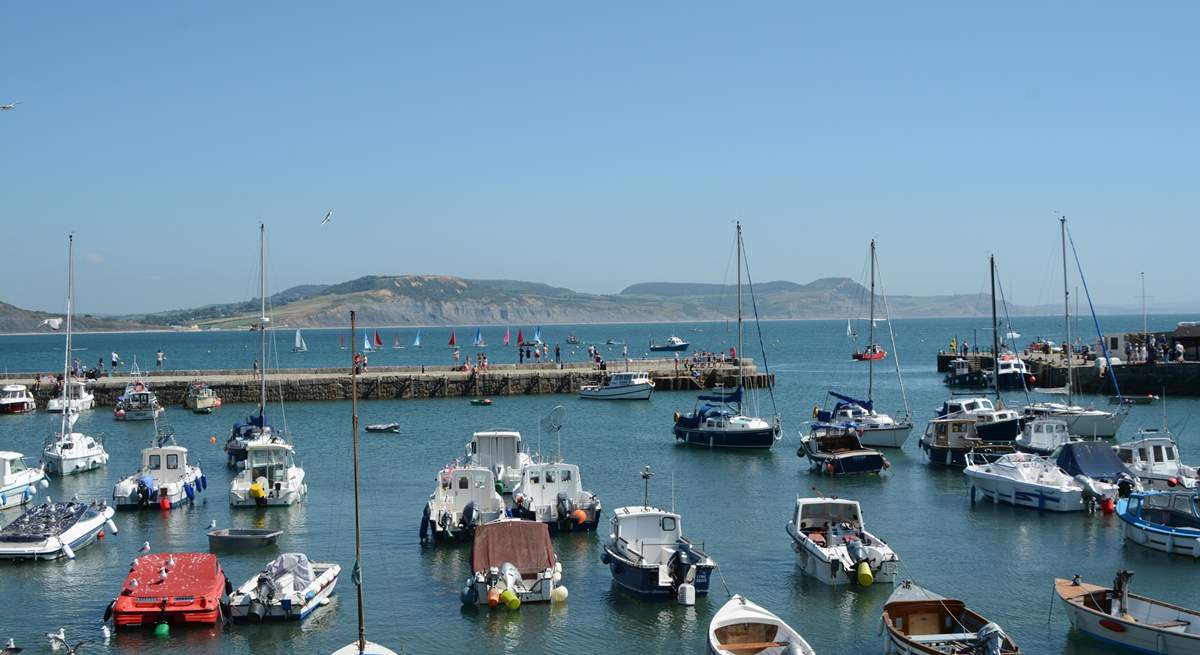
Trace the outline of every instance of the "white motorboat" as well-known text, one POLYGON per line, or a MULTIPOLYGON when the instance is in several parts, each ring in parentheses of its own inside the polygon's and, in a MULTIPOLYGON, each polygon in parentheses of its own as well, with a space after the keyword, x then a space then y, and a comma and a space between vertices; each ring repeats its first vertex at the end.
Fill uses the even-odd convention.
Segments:
POLYGON ((521 481, 522 469, 533 462, 530 456, 524 449, 520 432, 509 430, 493 430, 474 433, 472 439, 466 446, 465 465, 469 467, 482 467, 491 471, 500 487, 500 493, 511 494, 513 490, 521 481))
POLYGON ((582 385, 579 389, 578 393, 581 398, 590 399, 635 400, 648 400, 652 395, 654 388, 654 383, 647 372, 619 372, 611 375, 607 383, 602 385, 582 385))
POLYGON ((890 595, 882 614, 882 625, 886 632, 884 652, 906 655, 946 655, 976 653, 990 655, 1018 655, 1020 650, 1017 644, 995 623, 967 607, 963 601, 944 597, 924 589, 906 580, 890 595))
POLYGON ((1200 559, 1200 512, 1195 491, 1169 491, 1136 492, 1118 502, 1117 512, 1124 525, 1124 535, 1127 540, 1151 549, 1171 554, 1178 554, 1200 559))
POLYGON ((85 503, 77 502, 48 502, 31 508, 0 531, 0 559, 29 560, 49 560, 64 557, 74 560, 75 552, 94 542, 107 526, 109 533, 116 534, 118 530, 112 519, 116 511, 102 502, 85 503))
POLYGON ((1026 421, 1021 433, 1014 441, 1015 447, 1022 452, 1045 456, 1049 456, 1063 444, 1079 438, 1071 436, 1066 420, 1052 418, 1040 418, 1026 421))
POLYGON ((286 621, 304 621, 317 609, 329 603, 329 598, 333 595, 341 568, 337 563, 313 562, 303 553, 284 553, 277 557, 230 594, 229 599, 230 616, 236 621, 243 622, 286 621))
POLYGON ((221 406, 222 401, 214 389, 204 382, 200 381, 194 381, 188 385, 187 391, 184 399, 184 403, 186 407, 196 413, 210 413, 221 406))
POLYGON ((422 544, 432 539, 434 543, 454 541, 470 537, 478 526, 496 519, 505 513, 505 503, 497 488, 496 478, 490 469, 472 466, 456 467, 451 466, 439 472, 435 489, 424 508, 420 526, 420 535, 422 544))
POLYGON ((86 387, 85 382, 77 380, 66 380, 63 385, 61 395, 48 401, 47 406, 47 412, 62 412, 68 409, 75 411, 80 411, 91 409, 95 406, 95 400, 93 395, 86 387))
POLYGON ((815 651, 798 632, 772 613, 745 598, 739 594, 734 594, 711 619, 708 632, 709 650, 714 655, 815 655, 815 651))
POLYGON ((475 531, 471 555, 471 573, 460 596, 464 605, 482 605, 496 607, 502 604, 511 610, 518 609, 523 603, 561 601, 567 599, 567 588, 561 585, 562 565, 557 560, 546 524, 518 519, 499 519, 480 526, 475 531))
POLYGON ((104 467, 109 458, 102 439, 75 431, 74 427, 79 415, 72 411, 64 412, 59 434, 50 438, 44 443, 42 458, 47 475, 67 476, 104 467))
POLYGON ((1060 512, 1084 510, 1088 505, 1083 487, 1053 462, 1037 455, 1026 453, 1017 453, 1003 456, 990 462, 983 458, 975 462, 972 454, 967 454, 968 464, 963 470, 970 483, 970 494, 973 501, 977 494, 994 502, 1060 512))
POLYGON ((513 515, 520 518, 546 523, 552 531, 590 531, 596 529, 602 510, 599 498, 593 493, 583 490, 578 466, 561 462, 553 462, 530 464, 523 469, 521 481, 513 493, 514 499, 513 515))
POLYGON ((6 509, 22 505, 30 501, 37 492, 38 487, 45 488, 49 485, 43 469, 39 467, 31 467, 27 466, 21 454, 16 452, 8 451, 0 451, 0 509, 6 509))
POLYGON ((1134 572, 1118 571, 1112 589, 1085 583, 1077 575, 1072 580, 1054 579, 1054 591, 1061 600, 1073 628, 1098 640, 1139 652, 1178 655, 1200 655, 1200 612, 1128 592, 1128 586, 1134 572))
POLYGON ((1197 468, 1183 464, 1180 457, 1178 446, 1169 431, 1154 429, 1141 429, 1138 433, 1136 440, 1118 445, 1118 456, 1133 472, 1147 489, 1167 490, 1176 488, 1195 489, 1200 485, 1197 468))
MULTIPOLYGON (((117 398, 113 412, 115 420, 135 421, 152 420, 160 416, 164 411, 155 394, 149 388, 144 381, 138 379, 127 386, 123 395, 117 398)), ((135 362, 134 367, 134 376, 138 375, 135 362)))
POLYGON ((1065 403, 1041 402, 1026 405, 1023 412, 1027 418, 1053 418, 1065 421, 1071 434, 1087 438, 1113 438, 1128 414, 1124 409, 1112 412, 1065 403))
POLYGON ((238 472, 230 483, 229 502, 232 507, 251 507, 288 506, 303 500, 307 493, 305 471, 295 463, 295 449, 287 440, 275 435, 271 435, 251 442, 246 447, 247 460, 238 463, 238 472))
POLYGON ((114 486, 113 497, 117 510, 133 510, 151 508, 172 509, 193 501, 196 495, 207 488, 207 479, 199 466, 188 463, 188 449, 176 444, 174 438, 169 429, 163 429, 156 437, 154 445, 142 450, 142 463, 139 470, 121 480, 114 486))
POLYGON ((854 584, 869 586, 876 581, 892 584, 900 561, 897 554, 882 540, 865 530, 860 506, 857 501, 832 498, 801 498, 797 497, 793 515, 786 527, 803 572, 829 585, 854 584))
POLYGON ((34 411, 36 407, 35 398, 25 385, 17 384, 4 385, 0 393, 0 414, 16 414, 34 411))

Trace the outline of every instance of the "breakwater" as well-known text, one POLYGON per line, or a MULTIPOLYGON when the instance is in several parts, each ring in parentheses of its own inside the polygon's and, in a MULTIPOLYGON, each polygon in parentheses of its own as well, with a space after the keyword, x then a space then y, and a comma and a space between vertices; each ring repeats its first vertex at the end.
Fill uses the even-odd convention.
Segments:
MULTIPOLYGON (((396 399, 450 397, 476 397, 541 394, 573 394, 583 385, 605 383, 612 373, 626 371, 648 371, 659 391, 695 391, 719 385, 734 386, 738 380, 737 362, 718 362, 691 366, 686 359, 632 360, 627 367, 619 361, 603 371, 587 363, 516 365, 495 365, 484 371, 451 370, 447 367, 413 366, 371 368, 359 376, 359 399, 396 399)), ((260 395, 259 379, 252 370, 158 370, 143 373, 142 377, 164 406, 182 404, 189 384, 196 381, 206 382, 225 402, 256 403, 260 395)), ((268 379, 268 393, 272 401, 281 397, 288 401, 347 400, 351 398, 351 379, 348 369, 341 368, 272 370, 268 379)), ((132 379, 129 375, 120 375, 87 381, 98 405, 113 406, 132 379)), ((58 393, 53 380, 47 378, 37 381, 27 375, 9 374, 6 382, 30 385, 40 408, 58 393)), ((759 373, 753 359, 742 360, 744 385, 749 388, 764 388, 774 384, 774 374, 759 373)))

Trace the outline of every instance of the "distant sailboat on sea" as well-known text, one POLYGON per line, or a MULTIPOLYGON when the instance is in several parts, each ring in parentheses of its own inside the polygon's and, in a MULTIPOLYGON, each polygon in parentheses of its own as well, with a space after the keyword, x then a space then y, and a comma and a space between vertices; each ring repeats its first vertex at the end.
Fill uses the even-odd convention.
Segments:
POLYGON ((371 343, 370 338, 368 334, 364 334, 364 341, 363 348, 364 352, 369 352, 373 350, 371 343))
POLYGON ((379 333, 377 329, 374 332, 374 344, 376 349, 382 349, 383 345, 383 342, 379 333))
POLYGON ((456 334, 453 328, 451 334, 448 344, 449 347, 453 348, 457 348, 456 334))
POLYGON ((414 339, 412 346, 415 348, 421 348, 421 332, 422 331, 418 330, 414 339))
POLYGON ((542 344, 541 334, 540 331, 540 327, 536 327, 532 342, 532 343, 538 345, 542 344))
POLYGON ((294 340, 293 352, 298 353, 307 352, 308 348, 299 329, 297 329, 295 333, 294 340))
POLYGON ((506 347, 510 345, 510 329, 507 325, 506 328, 502 343, 506 347))
POLYGON ((519 327, 517 338, 517 345, 520 346, 524 345, 524 339, 523 334, 520 328, 519 327))
POLYGON ((487 346, 487 344, 482 335, 481 328, 477 328, 475 338, 473 342, 473 346, 477 348, 483 348, 487 346))
POLYGON ((345 336, 344 334, 340 335, 339 336, 339 349, 344 350, 346 349, 346 345, 345 336))
POLYGON ((392 349, 404 349, 400 342, 398 334, 394 334, 392 349))
POLYGON ((847 323, 846 334, 848 338, 853 338, 857 336, 857 334, 852 325, 850 319, 847 319, 847 323))

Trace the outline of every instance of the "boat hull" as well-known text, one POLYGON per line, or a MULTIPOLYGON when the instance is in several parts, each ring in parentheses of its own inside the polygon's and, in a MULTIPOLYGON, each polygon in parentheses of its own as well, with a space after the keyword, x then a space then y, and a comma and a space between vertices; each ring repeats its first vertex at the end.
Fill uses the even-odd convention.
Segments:
POLYGON ((51 413, 60 413, 69 408, 75 411, 80 411, 94 408, 95 403, 94 398, 90 397, 82 399, 74 399, 69 401, 61 398, 54 398, 47 402, 47 411, 51 413))
POLYGON ((920 445, 926 456, 929 463, 958 468, 964 468, 967 464, 967 454, 973 452, 977 457, 989 462, 993 462, 1003 456, 1014 452, 1013 448, 1005 446, 988 445, 971 448, 959 447, 938 446, 922 440, 920 445))
POLYGON ((651 352, 682 352, 687 350, 690 344, 684 343, 685 344, 663 345, 652 345, 647 349, 651 352))
POLYGON ((911 423, 898 423, 893 427, 875 427, 859 426, 859 441, 864 446, 876 448, 884 447, 889 448, 901 448, 909 437, 913 427, 911 423))
MULTIPOLYGON (((606 546, 605 555, 614 583, 626 591, 644 598, 674 598, 677 593, 676 587, 669 583, 659 585, 659 566, 636 566, 614 554, 606 546)), ((707 595, 713 567, 708 565, 696 565, 696 573, 693 585, 698 596, 707 595)))
MULTIPOLYGON (((830 586, 852 585, 858 586, 855 569, 846 566, 840 559, 831 559, 809 540, 798 540, 793 533, 793 549, 796 553, 799 566, 804 574, 830 586)), ((883 583, 889 585, 894 583, 898 567, 898 561, 888 560, 880 563, 879 567, 872 567, 874 584, 883 583)))
POLYGON ((975 499, 977 495, 985 500, 1047 511, 1063 512, 1082 511, 1087 508, 1082 489, 1066 490, 1041 486, 1002 476, 991 475, 968 467, 965 472, 971 484, 971 499, 975 499))
POLYGON ((866 451, 838 454, 827 454, 819 452, 806 452, 803 448, 797 453, 802 456, 808 456, 813 471, 834 475, 846 475, 878 473, 886 467, 886 462, 880 453, 866 451))
POLYGON ((1123 533, 1126 540, 1144 547, 1161 552, 1186 556, 1196 559, 1200 559, 1200 530, 1194 529, 1165 529, 1140 521, 1131 521, 1122 516, 1124 522, 1123 533))
POLYGON ((77 474, 102 468, 106 463, 108 459, 107 453, 96 453, 75 457, 64 457, 55 453, 45 452, 42 457, 45 464, 45 472, 49 475, 55 475, 63 477, 77 474))
POLYGON ((67 556, 63 544, 67 545, 72 552, 77 552, 81 549, 95 542, 115 513, 112 508, 106 508, 94 516, 80 520, 60 535, 35 542, 0 542, 0 559, 11 560, 52 560, 67 556))
MULTIPOLYGON (((324 584, 314 591, 312 598, 299 604, 276 601, 265 604, 266 613, 262 617, 262 622, 303 621, 310 617, 315 611, 328 604, 327 600, 334 594, 340 571, 339 566, 337 572, 324 584)), ((249 613, 251 605, 249 598, 239 598, 236 593, 231 597, 230 608, 230 618, 234 621, 240 623, 257 623, 258 619, 249 613)))
POLYGON ((677 440, 686 444, 714 448, 747 449, 769 449, 773 447, 776 441, 777 429, 771 427, 752 430, 708 430, 684 427, 677 424, 673 430, 677 440))
POLYGON ((610 400, 648 400, 652 395, 654 388, 653 384, 645 383, 641 384, 626 385, 619 387, 594 386, 582 387, 578 393, 579 397, 585 399, 610 400))
POLYGON ((160 415, 164 412, 164 408, 160 407, 150 409, 128 410, 118 408, 114 413, 115 420, 132 421, 145 421, 152 420, 160 415))
POLYGON ((19 414, 34 411, 35 405, 34 400, 25 400, 14 402, 0 403, 0 414, 19 414))
MULTIPOLYGON (((1180 655, 1200 655, 1200 635, 1186 633, 1177 629, 1165 629, 1135 621, 1129 621, 1117 616, 1113 616, 1085 607, 1078 603, 1066 599, 1060 594, 1060 598, 1073 629, 1102 642, 1145 653, 1180 655)), ((1069 588, 1066 580, 1056 580, 1056 587, 1069 588)), ((1100 590, 1101 595, 1109 590, 1100 590)))

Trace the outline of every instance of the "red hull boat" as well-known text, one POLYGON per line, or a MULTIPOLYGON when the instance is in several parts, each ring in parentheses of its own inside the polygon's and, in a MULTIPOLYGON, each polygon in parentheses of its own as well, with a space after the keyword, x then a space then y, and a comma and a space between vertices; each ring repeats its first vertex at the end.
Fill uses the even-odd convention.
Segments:
POLYGON ((174 625, 215 625, 222 617, 230 585, 215 555, 207 553, 146 554, 136 559, 118 597, 110 606, 110 613, 117 628, 156 625, 163 622, 174 625))

